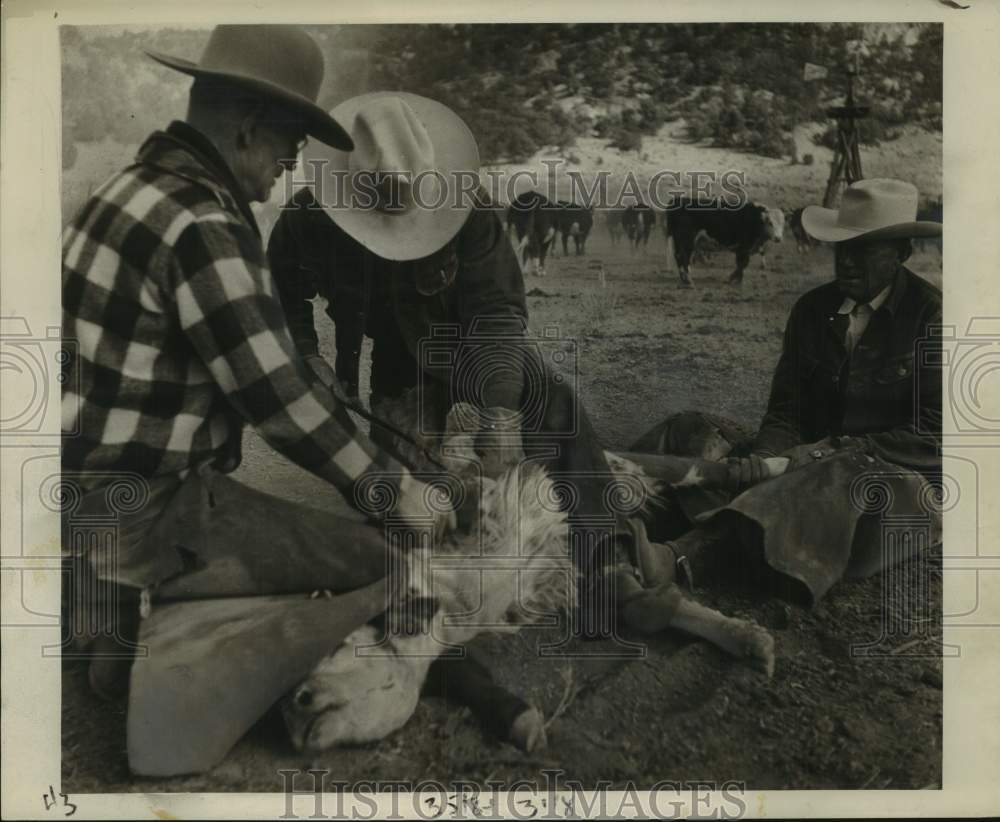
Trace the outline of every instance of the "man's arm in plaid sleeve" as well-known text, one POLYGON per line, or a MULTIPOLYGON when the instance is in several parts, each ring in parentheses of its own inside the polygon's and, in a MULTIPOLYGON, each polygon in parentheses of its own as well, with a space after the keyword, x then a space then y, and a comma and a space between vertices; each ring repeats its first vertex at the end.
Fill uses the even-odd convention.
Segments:
POLYGON ((402 491, 413 481, 407 470, 386 453, 378 449, 359 431, 328 390, 310 378, 296 352, 257 239, 242 228, 220 220, 202 219, 184 229, 175 245, 174 291, 179 319, 184 332, 234 408, 245 417, 271 446, 293 461, 335 485, 354 506, 356 483, 370 473, 386 474, 390 482, 402 491))

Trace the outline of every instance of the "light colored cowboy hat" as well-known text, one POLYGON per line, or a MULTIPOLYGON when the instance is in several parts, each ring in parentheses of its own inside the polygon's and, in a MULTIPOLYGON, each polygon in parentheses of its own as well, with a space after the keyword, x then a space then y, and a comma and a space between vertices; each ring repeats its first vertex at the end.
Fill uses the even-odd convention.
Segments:
POLYGON ((893 179, 866 179, 854 183, 845 190, 839 210, 814 205, 804 208, 801 217, 802 226, 809 235, 823 242, 840 242, 862 237, 867 240, 924 237, 941 235, 942 223, 917 220, 918 192, 915 186, 907 182, 893 179))
POLYGON ((355 147, 351 153, 312 143, 305 148, 297 176, 319 174, 323 185, 313 185, 314 195, 331 219, 348 234, 379 257, 391 260, 411 260, 425 257, 439 250, 459 232, 473 205, 469 196, 458 191, 462 175, 479 175, 478 144, 465 122, 445 105, 425 97, 405 92, 374 92, 349 99, 334 108, 330 114, 350 131, 355 147), (386 198, 375 195, 374 175, 398 175, 397 179, 416 183, 386 198))
POLYGON ((316 103, 324 73, 324 59, 318 45, 303 28, 292 25, 260 24, 256 25, 219 25, 213 31, 199 63, 147 50, 146 54, 161 64, 196 78, 203 77, 230 81, 287 106, 302 117, 306 132, 321 142, 349 151, 354 146, 345 129, 316 103))

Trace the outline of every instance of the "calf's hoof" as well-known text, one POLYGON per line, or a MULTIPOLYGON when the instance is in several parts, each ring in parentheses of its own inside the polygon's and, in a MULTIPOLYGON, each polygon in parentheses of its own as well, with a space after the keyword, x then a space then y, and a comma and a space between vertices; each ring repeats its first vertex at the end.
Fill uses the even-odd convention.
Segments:
POLYGON ((547 739, 544 721, 541 713, 536 708, 528 708, 515 718, 508 733, 508 740, 518 748, 526 753, 545 748, 547 744, 547 739))
POLYGON ((766 675, 769 680, 773 677, 775 663, 775 646, 773 638, 767 630, 760 626, 748 621, 734 619, 728 628, 731 633, 731 643, 728 648, 734 655, 743 659, 753 667, 766 675))

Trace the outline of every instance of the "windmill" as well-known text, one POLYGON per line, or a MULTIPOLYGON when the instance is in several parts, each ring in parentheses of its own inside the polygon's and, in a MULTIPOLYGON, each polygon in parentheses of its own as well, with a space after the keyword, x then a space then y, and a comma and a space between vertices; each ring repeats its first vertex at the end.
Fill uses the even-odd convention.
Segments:
MULTIPOLYGON (((857 121, 867 116, 870 110, 869 106, 857 105, 854 96, 854 81, 860 70, 860 59, 869 53, 863 41, 854 39, 846 44, 847 55, 846 72, 847 87, 844 105, 828 108, 826 114, 837 121, 837 136, 831 168, 823 200, 824 207, 831 208, 837 204, 842 188, 863 178, 858 136, 857 121)), ((804 69, 804 81, 827 77, 827 68, 807 63, 804 69)))

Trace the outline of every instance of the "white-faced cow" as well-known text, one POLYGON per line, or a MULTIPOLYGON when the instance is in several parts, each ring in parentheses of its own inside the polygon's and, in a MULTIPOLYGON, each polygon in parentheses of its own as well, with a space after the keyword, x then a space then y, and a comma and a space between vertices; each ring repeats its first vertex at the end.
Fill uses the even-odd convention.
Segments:
POLYGON ((518 196, 511 204, 507 213, 507 224, 514 228, 517 239, 516 249, 520 252, 523 270, 527 272, 533 262, 536 273, 544 277, 546 256, 554 241, 558 226, 559 207, 537 191, 528 191, 518 196))
POLYGON ((690 286, 689 267, 697 239, 702 232, 720 245, 736 253, 736 267, 728 279, 731 283, 740 284, 752 254, 761 250, 768 241, 781 241, 784 220, 780 210, 750 202, 744 203, 737 207, 729 207, 715 200, 700 204, 684 198, 675 203, 669 214, 668 225, 668 239, 674 242, 674 253, 683 286, 690 286))
POLYGON ((629 240, 634 251, 640 248, 645 249, 656 220, 656 214, 650 206, 642 202, 626 207, 622 220, 622 225, 625 233, 629 240))

